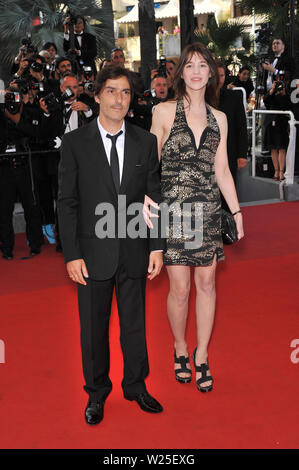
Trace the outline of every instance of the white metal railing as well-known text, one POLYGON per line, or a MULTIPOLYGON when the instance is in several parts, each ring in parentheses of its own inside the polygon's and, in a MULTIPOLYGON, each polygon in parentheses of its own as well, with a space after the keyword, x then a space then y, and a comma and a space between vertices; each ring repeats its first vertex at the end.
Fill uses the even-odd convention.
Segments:
POLYGON ((287 150, 286 157, 286 170, 284 174, 285 178, 284 182, 287 184, 294 184, 294 172, 295 158, 296 136, 296 129, 295 125, 299 123, 299 121, 296 121, 294 115, 292 111, 266 110, 253 110, 252 115, 252 176, 255 176, 256 172, 256 156, 255 152, 256 136, 256 117, 257 113, 264 114, 287 114, 290 116, 289 123, 290 128, 289 143, 287 150))
POLYGON ((243 95, 243 103, 245 111, 246 114, 247 108, 247 101, 246 92, 244 88, 242 87, 234 87, 232 88, 233 92, 235 90, 241 91, 243 95))

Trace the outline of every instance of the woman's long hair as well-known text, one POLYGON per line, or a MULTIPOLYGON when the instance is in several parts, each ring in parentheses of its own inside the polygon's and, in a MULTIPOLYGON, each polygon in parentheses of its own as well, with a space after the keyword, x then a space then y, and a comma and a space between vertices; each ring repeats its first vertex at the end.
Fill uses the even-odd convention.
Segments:
POLYGON ((190 104, 190 98, 186 90, 186 86, 185 82, 182 77, 183 71, 186 64, 191 59, 194 54, 200 54, 207 62, 210 69, 211 76, 208 81, 206 86, 205 97, 205 101, 210 105, 217 108, 218 102, 217 98, 218 76, 218 72, 215 60, 213 58, 211 53, 202 43, 196 42, 185 47, 185 48, 182 52, 177 66, 173 84, 173 86, 175 93, 175 99, 180 99, 185 97, 190 104))

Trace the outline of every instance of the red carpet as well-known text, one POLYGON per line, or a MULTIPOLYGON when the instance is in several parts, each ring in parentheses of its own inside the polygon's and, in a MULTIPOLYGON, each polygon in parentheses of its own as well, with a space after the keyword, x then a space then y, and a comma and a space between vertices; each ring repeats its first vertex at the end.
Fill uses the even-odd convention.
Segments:
MULTIPOLYGON (((291 341, 299 337, 298 307, 299 303, 299 202, 294 202, 244 208, 246 238, 235 246, 225 248, 227 259, 218 265, 217 284, 217 307, 215 327, 209 351, 209 360, 215 383, 213 393, 201 394, 196 389, 194 376, 191 384, 181 385, 175 381, 173 371, 173 344, 166 312, 168 281, 165 271, 148 286, 147 307, 147 332, 150 366, 150 374, 147 380, 148 390, 165 406, 162 415, 149 415, 141 411, 136 404, 123 399, 120 384, 122 377, 122 364, 117 313, 115 307, 111 319, 111 377, 114 387, 106 403, 104 421, 97 427, 87 427, 82 414, 88 397, 83 390, 76 290, 66 276, 62 258, 52 246, 46 245, 38 258, 21 260, 28 252, 23 234, 16 237, 15 259, 10 262, 0 259, 1 283, 0 339, 5 342, 6 362, 0 365, 0 447, 12 449, 71 448, 209 448, 267 448, 271 449, 298 448, 299 396, 299 365, 291 362, 291 341)), ((190 303, 190 315, 187 334, 190 354, 195 346, 194 289, 190 303)))

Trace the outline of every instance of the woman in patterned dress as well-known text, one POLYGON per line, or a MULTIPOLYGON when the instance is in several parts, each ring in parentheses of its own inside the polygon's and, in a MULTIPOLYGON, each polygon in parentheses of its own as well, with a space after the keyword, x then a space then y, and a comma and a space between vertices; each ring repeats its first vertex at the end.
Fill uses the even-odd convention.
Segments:
MULTIPOLYGON (((169 215, 169 234, 167 234, 167 252, 163 255, 170 282, 170 290, 167 302, 168 315, 174 339, 175 377, 180 383, 191 382, 191 370, 185 335, 191 279, 191 268, 193 265, 196 293, 197 346, 192 354, 195 368, 197 388, 204 392, 212 390, 213 382, 208 363, 208 346, 213 327, 216 297, 215 282, 216 262, 224 259, 221 231, 221 204, 219 187, 236 221, 239 240, 244 236, 241 212, 233 180, 228 166, 226 145, 227 133, 227 122, 225 114, 215 109, 218 77, 217 67, 208 49, 200 43, 188 45, 183 51, 179 61, 174 82, 176 100, 159 104, 154 111, 151 132, 157 136, 159 156, 161 160, 161 184, 163 200, 170 206, 174 207, 173 213, 169 215), (188 217, 195 229, 192 233, 185 228, 184 216, 188 217), (180 234, 175 229, 175 215, 183 220, 180 234), (198 234, 197 241, 190 247, 187 242, 194 240, 198 234)), ((145 204, 145 215, 150 216, 149 206, 145 204)))

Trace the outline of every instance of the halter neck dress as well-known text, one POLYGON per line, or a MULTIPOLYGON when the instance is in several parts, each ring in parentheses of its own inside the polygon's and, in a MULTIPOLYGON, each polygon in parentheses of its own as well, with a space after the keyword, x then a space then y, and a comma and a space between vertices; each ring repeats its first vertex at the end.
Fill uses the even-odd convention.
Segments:
POLYGON ((175 118, 169 136, 162 149, 161 156, 161 188, 163 202, 169 206, 169 230, 167 234, 167 251, 164 255, 164 265, 211 266, 216 253, 216 261, 225 260, 221 232, 221 203, 220 192, 216 181, 214 161, 220 139, 220 132, 217 121, 208 104, 206 104, 207 120, 207 125, 202 134, 198 149, 196 145, 194 135, 187 122, 183 99, 177 101, 175 118))

